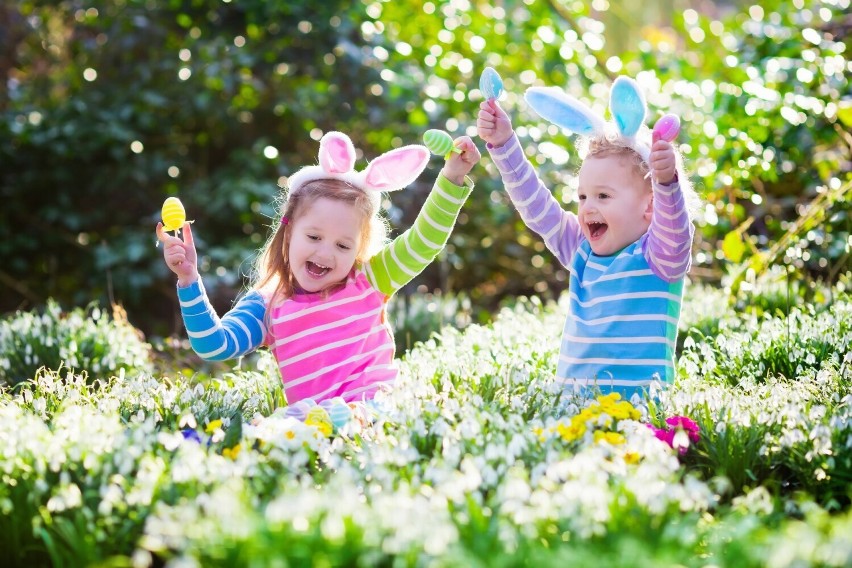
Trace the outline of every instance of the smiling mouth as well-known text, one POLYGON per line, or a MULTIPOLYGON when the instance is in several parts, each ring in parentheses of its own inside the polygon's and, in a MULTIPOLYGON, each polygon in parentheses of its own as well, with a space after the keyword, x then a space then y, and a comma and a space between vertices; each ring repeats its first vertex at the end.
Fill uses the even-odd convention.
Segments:
POLYGON ((321 278, 331 270, 331 268, 310 261, 306 261, 306 270, 309 275, 315 278, 321 278))
POLYGON ((596 239, 602 237, 607 230, 609 226, 605 223, 595 222, 589 222, 588 225, 589 233, 591 238, 596 239))

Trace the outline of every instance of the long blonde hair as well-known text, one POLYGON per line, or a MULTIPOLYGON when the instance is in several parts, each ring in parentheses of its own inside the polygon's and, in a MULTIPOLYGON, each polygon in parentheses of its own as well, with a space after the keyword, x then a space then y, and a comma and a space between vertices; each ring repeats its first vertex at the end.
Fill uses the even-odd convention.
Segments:
POLYGON ((273 233, 262 249, 255 262, 252 288, 266 292, 270 298, 270 304, 292 297, 295 292, 296 284, 289 262, 288 256, 293 222, 301 216, 320 199, 325 198, 350 204, 362 214, 361 235, 360 247, 356 255, 356 264, 362 264, 371 258, 387 240, 388 229, 386 221, 379 211, 375 201, 362 190, 344 181, 333 179, 318 179, 305 184, 282 200, 273 233))

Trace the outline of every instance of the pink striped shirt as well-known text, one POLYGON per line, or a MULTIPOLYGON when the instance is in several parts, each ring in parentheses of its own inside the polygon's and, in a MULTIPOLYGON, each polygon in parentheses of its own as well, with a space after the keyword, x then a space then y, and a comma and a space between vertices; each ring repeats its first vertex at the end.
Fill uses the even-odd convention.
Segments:
POLYGON ((393 381, 397 373, 394 358, 395 343, 386 316, 386 303, 389 298, 371 286, 364 271, 354 269, 344 286, 324 299, 319 293, 295 295, 276 306, 270 308, 268 343, 278 361, 287 400, 291 404, 308 397, 318 400, 339 396, 348 402, 373 398, 377 390, 393 381))

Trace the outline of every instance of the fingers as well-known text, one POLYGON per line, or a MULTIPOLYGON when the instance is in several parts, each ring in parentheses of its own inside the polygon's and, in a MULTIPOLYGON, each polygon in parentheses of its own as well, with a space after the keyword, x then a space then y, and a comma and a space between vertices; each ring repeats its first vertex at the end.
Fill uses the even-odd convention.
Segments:
POLYGON ((168 236, 165 231, 163 227, 163 223, 158 221, 156 228, 156 235, 159 241, 165 243, 167 242, 168 236))
POLYGON ((195 245, 194 244, 194 240, 191 228, 191 224, 189 222, 185 222, 183 226, 183 232, 184 242, 188 247, 192 247, 194 249, 195 245))

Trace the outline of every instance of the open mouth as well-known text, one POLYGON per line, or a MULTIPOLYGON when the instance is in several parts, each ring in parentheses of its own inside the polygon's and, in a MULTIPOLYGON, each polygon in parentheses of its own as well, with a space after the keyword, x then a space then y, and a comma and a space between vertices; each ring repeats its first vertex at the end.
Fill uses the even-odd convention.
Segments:
POLYGON ((588 225, 590 237, 592 239, 596 239, 602 237, 607 230, 609 226, 605 223, 597 222, 589 222, 588 225))
POLYGON ((331 270, 331 268, 310 261, 306 261, 306 270, 311 277, 317 278, 321 278, 331 270))

